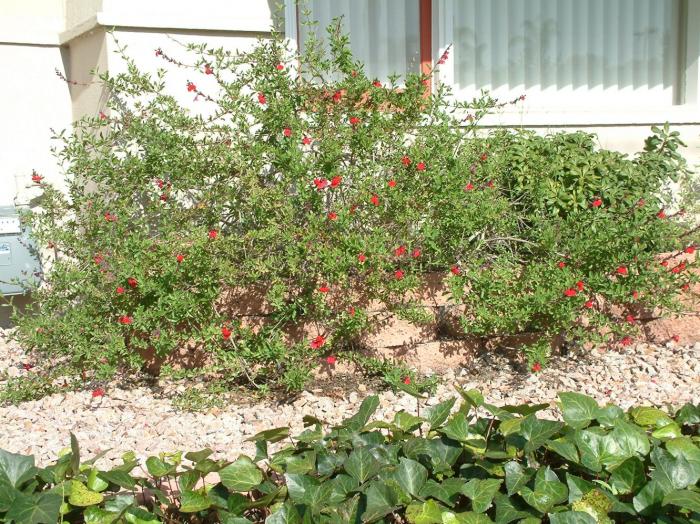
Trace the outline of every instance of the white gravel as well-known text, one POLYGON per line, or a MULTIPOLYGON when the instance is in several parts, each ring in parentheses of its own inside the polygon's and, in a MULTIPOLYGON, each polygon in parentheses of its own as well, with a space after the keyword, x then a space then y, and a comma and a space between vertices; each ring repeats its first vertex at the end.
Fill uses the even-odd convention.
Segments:
MULTIPOLYGON (((85 457, 110 449, 101 464, 107 466, 125 451, 133 450, 141 457, 173 450, 197 450, 208 446, 220 457, 232 459, 241 453, 254 454, 254 445, 244 440, 260 430, 290 425, 295 433, 302 430, 302 415, 311 414, 330 423, 335 423, 352 414, 363 398, 370 393, 369 387, 358 382, 355 389, 335 398, 308 390, 287 403, 270 400, 247 402, 243 398, 224 407, 197 413, 178 412, 172 404, 172 395, 162 395, 163 388, 106 386, 105 397, 94 399, 89 391, 70 392, 12 406, 0 407, 0 447, 9 451, 35 455, 38 464, 46 464, 54 460, 58 451, 69 445, 69 432, 76 433, 85 457)), ((451 385, 456 382, 465 388, 476 388, 482 391, 488 401, 497 404, 528 402, 554 402, 557 391, 574 390, 591 395, 601 403, 614 402, 624 408, 637 404, 677 407, 687 402, 700 403, 700 342, 690 346, 678 346, 671 343, 664 346, 640 344, 617 351, 594 350, 585 356, 556 357, 542 373, 532 374, 516 369, 506 358, 496 355, 485 355, 469 367, 445 374, 435 397, 426 402, 431 405, 456 394, 451 385)), ((14 376, 37 372, 21 370, 21 363, 27 361, 20 348, 0 340, 0 388, 3 374, 14 376)), ((376 416, 389 420, 401 409, 415 413, 416 401, 405 393, 380 392, 380 407, 376 416)), ((162 387, 171 392, 183 389, 183 383, 160 382, 162 387)))

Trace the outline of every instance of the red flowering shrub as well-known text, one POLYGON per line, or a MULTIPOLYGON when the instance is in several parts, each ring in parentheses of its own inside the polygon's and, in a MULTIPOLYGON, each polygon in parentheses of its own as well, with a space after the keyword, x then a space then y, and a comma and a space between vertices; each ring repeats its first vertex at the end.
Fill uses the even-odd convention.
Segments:
POLYGON ((524 131, 497 130, 487 135, 474 133, 479 119, 498 103, 489 98, 454 103, 440 87, 426 97, 424 75, 409 75, 401 85, 373 83, 350 55, 345 37, 333 37, 332 56, 325 58, 311 41, 300 61, 304 75, 278 38, 268 39, 247 54, 191 45, 189 58, 181 61, 158 52, 166 67, 188 67, 188 83, 177 90, 195 92, 201 114, 183 109, 169 93, 166 72, 156 77, 140 72, 132 60, 127 73, 100 77, 110 95, 108 117, 88 116, 79 121, 59 152, 69 192, 59 192, 34 174, 43 191, 42 211, 26 216, 40 244, 54 246, 43 286, 35 292, 38 314, 19 317, 18 337, 27 348, 68 358, 78 369, 93 369, 106 376, 123 366, 140 366, 145 350, 162 357, 190 342, 209 349, 216 369, 231 377, 301 387, 313 368, 340 361, 370 321, 355 298, 357 290, 401 316, 420 307, 406 298, 430 272, 444 274, 464 334, 484 337, 526 333, 541 337, 527 349, 534 370, 546 362, 549 339, 562 334, 570 343, 598 337, 605 325, 611 344, 632 336, 640 323, 639 308, 675 309, 678 290, 694 281, 691 257, 680 268, 675 253, 693 253, 700 240, 686 217, 675 211, 666 184, 686 173, 676 134, 658 128, 635 158, 596 148, 591 134, 564 133, 543 137, 524 131), (271 323, 255 330, 219 306, 224 290, 264 285, 272 312, 271 323), (296 344, 287 341, 283 331, 301 321, 314 324, 319 330, 296 344), (669 251, 672 270, 659 263, 658 255, 669 251), (625 314, 634 314, 635 323, 624 322, 625 314), (624 317, 611 314, 615 305, 624 317))

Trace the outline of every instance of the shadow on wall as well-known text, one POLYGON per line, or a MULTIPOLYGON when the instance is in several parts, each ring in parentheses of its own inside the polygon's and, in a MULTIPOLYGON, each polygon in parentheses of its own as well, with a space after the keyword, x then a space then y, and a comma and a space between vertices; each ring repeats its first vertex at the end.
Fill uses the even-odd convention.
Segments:
POLYGON ((4 301, 0 304, 0 329, 7 329, 13 327, 12 319, 13 307, 11 306, 16 306, 22 314, 31 307, 31 295, 18 295, 1 298, 0 299, 4 301))

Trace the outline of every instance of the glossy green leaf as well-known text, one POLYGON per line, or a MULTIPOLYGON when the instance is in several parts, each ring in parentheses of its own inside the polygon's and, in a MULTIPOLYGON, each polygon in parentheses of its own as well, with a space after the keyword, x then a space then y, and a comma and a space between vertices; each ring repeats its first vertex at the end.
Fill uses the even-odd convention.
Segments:
POLYGON ((559 397, 561 401, 562 414, 565 422, 574 429, 582 429, 586 427, 597 417, 599 408, 598 403, 592 398, 579 393, 570 392, 568 393, 559 393, 559 397))
POLYGON ((472 511, 478 513, 482 513, 488 510, 494 497, 499 490, 503 480, 497 479, 472 479, 462 487, 462 493, 471 500, 472 507, 472 511))
POLYGON ((260 484, 263 479, 262 473, 249 457, 242 455, 234 462, 221 470, 219 473, 222 483, 231 491, 245 492, 249 491, 260 484))

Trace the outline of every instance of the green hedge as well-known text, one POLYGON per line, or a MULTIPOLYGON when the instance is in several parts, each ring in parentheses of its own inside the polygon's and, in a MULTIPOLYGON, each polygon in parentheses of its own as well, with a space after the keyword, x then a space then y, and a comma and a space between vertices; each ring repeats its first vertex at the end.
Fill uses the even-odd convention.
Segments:
POLYGON ((455 398, 425 409, 420 416, 400 411, 391 423, 370 420, 379 403, 377 396, 366 397, 356 415, 331 428, 315 417, 304 417, 305 431, 291 438, 289 428, 275 428, 255 434, 256 457, 241 456, 233 462, 211 459, 212 450, 170 453, 146 459, 144 468, 132 453, 123 454, 123 464, 106 471, 97 467, 95 458, 81 463, 78 441, 72 436, 71 447, 51 467, 35 468, 34 458, 0 451, 0 522, 40 524, 58 522, 115 523, 187 522, 262 523, 362 523, 366 522, 435 524, 508 522, 586 524, 621 522, 700 523, 700 407, 688 404, 673 415, 653 407, 636 407, 626 412, 614 405, 599 406, 595 400, 578 393, 559 393, 563 422, 538 418, 537 413, 549 404, 498 407, 485 402, 479 391, 458 391, 464 401, 454 414, 455 398), (221 481, 215 484, 204 482, 205 475, 217 472, 221 481), (272 442, 282 447, 272 454, 268 447, 272 442))

